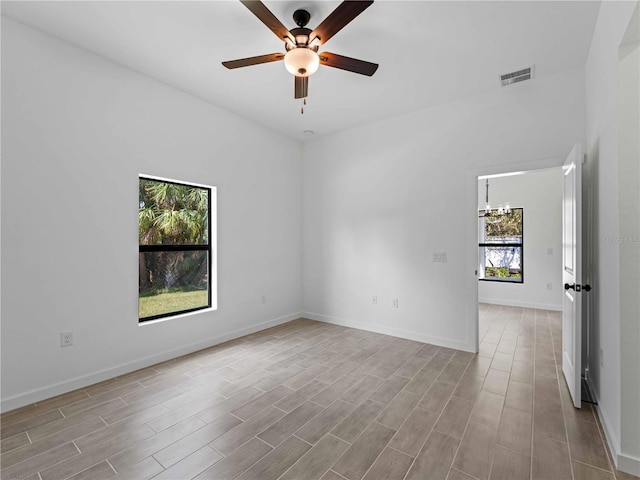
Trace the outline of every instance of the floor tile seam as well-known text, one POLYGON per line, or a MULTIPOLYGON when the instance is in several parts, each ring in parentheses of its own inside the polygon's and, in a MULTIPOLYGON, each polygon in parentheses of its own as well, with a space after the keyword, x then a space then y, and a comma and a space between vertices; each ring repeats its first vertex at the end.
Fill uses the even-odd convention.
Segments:
MULTIPOLYGON (((301 405, 300 405, 289 412, 288 412, 281 408, 275 405, 277 404, 274 403, 269 406, 271 406, 276 409, 281 411, 281 412, 285 413, 285 416, 289 414, 293 411, 294 411, 301 406, 301 405)), ((228 412, 232 415, 237 418, 240 418, 238 417, 237 417, 230 412, 228 412)), ((311 400, 306 400, 302 405, 307 402, 307 401, 311 402, 309 401, 311 400)), ((278 400, 276 403, 277 403, 280 401, 278 400)), ((315 403, 313 402, 312 402, 311 403, 315 403)))
POLYGON ((349 480, 347 477, 345 477, 334 470, 333 471, 330 467, 325 474, 323 476, 330 471, 339 477, 340 479, 349 480))
MULTIPOLYGON (((100 428, 103 428, 108 427, 109 425, 104 419, 101 414, 100 416, 96 417, 99 418, 104 424, 104 426, 100 428)), ((83 436, 77 437, 80 438, 85 435, 81 435, 83 436)), ((61 432, 57 432, 55 433, 59 433, 61 432)), ((44 437, 42 438, 46 438, 48 437, 44 437)), ((73 428, 72 426, 71 428, 73 428)), ((55 435, 54 433, 53 435, 55 435)))
MULTIPOLYGON (((565 403, 561 398, 560 404, 561 402, 561 407, 563 415, 563 419, 565 420, 565 424, 567 419, 571 419, 573 421, 585 424, 592 425, 598 422, 592 422, 580 419, 567 413, 570 408, 574 408, 573 404, 569 405, 565 405, 565 403)), ((559 388, 562 388, 561 379, 558 375, 559 383, 560 383, 559 388)))
MULTIPOLYGON (((294 468, 294 466, 314 447, 312 447, 309 449, 304 453, 294 462, 279 475, 278 479, 279 479, 285 476, 290 470, 294 468)), ((296 437, 304 442, 304 441, 304 440, 296 436, 296 437)), ((307 442, 305 442, 305 443, 309 443, 307 442)))
MULTIPOLYGON (((474 423, 492 428, 499 430, 500 424, 504 410, 505 407, 504 402, 500 413, 500 417, 498 420, 498 424, 496 425, 490 424, 476 419, 472 419, 472 418, 477 407, 477 402, 478 401, 474 402, 474 408, 473 406, 469 419, 474 423)), ((497 395, 501 395, 496 393, 487 391, 488 393, 492 393, 496 394, 497 395)), ((497 443, 497 438, 496 441, 497 443)))
MULTIPOLYGON (((322 409, 308 419, 305 423, 301 425, 293 432, 287 437, 288 438, 291 436, 295 435, 296 432, 312 421, 322 413, 334 403, 340 400, 341 399, 336 399, 335 401, 331 403, 328 407, 322 407, 322 406, 308 400, 306 401, 315 405, 317 405, 322 408, 322 409)), ((286 412, 283 410, 279 408, 274 405, 271 405, 275 408, 284 412, 285 416, 273 424, 257 434, 256 436, 261 434, 272 426, 276 423, 281 420, 294 411, 304 405, 304 402, 303 404, 295 408, 290 412, 286 412)), ((300 437, 297 436, 295 437, 299 438, 307 443, 311 445, 314 445, 300 437)), ((326 434, 321 437, 322 439, 326 434)), ((281 442, 279 445, 284 442, 281 442)), ((285 440, 286 441, 286 437, 285 440)))
MULTIPOLYGON (((123 399, 124 395, 108 399, 103 402, 96 404, 67 416, 60 410, 60 412, 63 416, 63 418, 72 418, 75 416, 85 413, 92 408, 96 408, 109 402, 117 400, 121 400, 125 405, 123 406, 128 406, 124 398, 123 399)), ((99 418, 103 415, 98 415, 99 418)), ((63 419, 57 419, 58 421, 63 419)), ((98 398, 96 397, 90 397, 93 398, 98 398)), ((127 393, 132 393, 131 391, 127 393)), ((65 408, 64 406, 60 408, 65 408)), ((116 411, 117 409, 113 410, 116 411)))
POLYGON ((241 448, 254 439, 256 439, 270 448, 273 449, 273 447, 263 440, 256 435, 254 435, 238 446, 238 447, 226 454, 223 453, 217 449, 211 444, 215 442, 218 438, 222 437, 224 434, 208 442, 207 445, 214 450, 219 453, 224 457, 227 457, 231 455, 241 448))
POLYGON ((330 431, 326 433, 316 444, 326 437, 330 436, 338 440, 339 441, 346 443, 350 446, 355 442, 350 442, 332 433, 332 431, 330 431))
MULTIPOLYGON (((254 466, 268 455, 274 451, 274 449, 270 447, 270 445, 258 438, 259 437, 254 436, 234 450, 233 452, 229 452, 229 454, 219 459, 213 464, 208 467, 202 471, 197 474, 199 475, 210 468, 212 466, 218 463, 224 459, 255 438, 266 445, 272 449, 266 452, 263 456, 258 459, 252 464, 242 471, 237 473, 233 478, 238 478, 254 466)), ((209 445, 207 445, 215 451, 219 453, 217 450, 209 445)))
MULTIPOLYGON (((536 357, 536 350, 535 346, 536 342, 536 326, 534 325, 532 348, 532 355, 533 359, 532 366, 532 407, 530 423, 531 430, 530 437, 530 456, 531 460, 529 472, 529 478, 533 480, 534 456, 534 446, 535 434, 534 430, 536 397, 535 393, 536 363, 535 361, 536 357)), ((523 315, 524 317, 524 310, 523 315)))
MULTIPOLYGON (((501 447, 502 448, 526 457, 530 459, 532 461, 531 453, 526 454, 521 451, 519 451, 509 446, 501 444, 496 440, 496 445, 501 447)), ((531 448, 530 451, 531 452, 531 448)))
MULTIPOLYGON (((436 425, 442 416, 446 408, 446 406, 449 402, 454 396, 455 391, 458 387, 466 371, 469 367, 470 363, 469 363, 459 380, 452 392, 449 396, 444 406, 439 413, 428 435, 426 435, 418 450, 418 452, 409 466, 405 475, 411 470, 426 443, 433 431, 437 431, 437 432, 455 439, 455 437, 452 437, 446 433, 440 431, 436 429, 436 425)), ((459 442, 455 452, 452 458, 451 464, 449 468, 449 473, 452 467, 463 439, 466 431, 471 414, 470 414, 461 439, 459 439, 459 442)), ((429 390, 423 394, 423 395, 414 409, 418 407, 417 406, 422 400, 429 390)), ((460 398, 459 396, 455 398, 460 398)), ((465 400, 464 398, 460 400, 465 400)), ((428 411, 434 413, 434 412, 428 411)))
POLYGON ((106 462, 116 475, 118 473, 111 463, 107 459, 103 459, 98 461, 94 464, 78 472, 73 473, 73 474, 65 478, 71 478, 84 472, 94 467, 103 462, 106 462))
POLYGON ((606 470, 602 468, 595 465, 590 464, 584 461, 573 459, 570 461, 575 462, 598 470, 602 472, 605 472, 611 474, 614 478, 618 478, 615 474, 615 470, 606 470))
POLYGON ((63 459, 56 463, 51 465, 47 465, 44 469, 37 472, 40 479, 42 479, 41 472, 42 472, 55 467, 63 462, 74 458, 82 454, 82 452, 79 448, 75 441, 71 441, 73 442, 68 442, 73 444, 77 451, 76 454, 69 457, 63 459))
MULTIPOLYGON (((383 449, 384 451, 384 448, 388 448, 395 451, 400 453, 406 456, 411 458, 413 464, 413 461, 417 456, 418 455, 414 456, 403 451, 397 448, 390 445, 389 442, 388 442, 383 449)), ((408 473, 408 468, 407 471, 408 473)))
POLYGON ((405 386, 413 380, 418 374, 421 371, 425 368, 427 362, 432 358, 434 357, 432 355, 429 360, 425 361, 425 365, 421 368, 411 377, 409 377, 401 375, 396 375, 396 373, 404 364, 404 363, 397 369, 386 378, 387 379, 371 374, 370 375, 380 379, 387 380, 393 376, 395 376, 409 380, 405 386))
MULTIPOLYGON (((529 450, 530 463, 529 468, 529 478, 533 480, 533 473, 534 459, 533 455, 534 445, 534 425, 535 403, 535 373, 536 369, 535 362, 535 348, 532 348, 532 364, 531 368, 532 372, 531 387, 532 391, 531 398, 530 427, 529 450)), ((535 343, 535 331, 534 329, 533 338, 533 343, 535 343)), ((523 321, 524 319, 524 310, 523 308, 522 313, 523 321)))
MULTIPOLYGON (((163 471, 172 466, 173 465, 169 465, 168 467, 165 467, 163 463, 157 458, 153 455, 156 455, 154 454, 150 456, 155 461, 162 467, 163 471)), ((174 463, 174 465, 180 461, 183 459, 181 459, 174 463)), ((136 462, 136 464, 138 463, 140 462, 136 462)), ((184 458, 186 458, 185 456, 184 458)), ((159 473, 161 473, 160 471, 159 473)))
MULTIPOLYGON (((574 459, 571 453, 571 445, 569 445, 569 430, 567 427, 567 417, 565 414, 564 405, 562 411, 562 420, 565 425, 565 429, 567 436, 567 443, 569 450, 569 463, 576 462, 605 471, 607 471, 595 465, 588 463, 583 460, 574 459)), ((609 466, 609 472, 616 478, 615 470, 616 470, 614 465, 612 465, 611 459, 605 449, 605 455, 607 458, 607 463, 609 466)), ((600 439, 600 443, 604 449, 608 448, 607 444, 604 439, 599 426, 596 421, 596 427, 598 431, 598 438, 600 439)), ((579 422, 582 420, 575 418, 574 421, 579 422)), ((571 467, 573 473, 573 464, 571 467)), ((585 423, 592 423, 590 422, 582 422, 585 423)))
MULTIPOLYGON (((159 449, 148 455, 145 458, 153 456, 166 448, 168 448, 183 440, 191 435, 208 426, 209 424, 205 422, 197 416, 191 416, 196 418, 204 424, 193 430, 172 441, 172 442, 162 446, 159 449)), ((151 436, 159 435, 161 433, 183 421, 184 421, 191 417, 188 417, 165 429, 155 433, 151 436)), ((106 459, 112 458, 130 449, 126 449, 120 451, 109 457, 106 459)), ((152 437, 148 437, 143 440, 143 443, 147 441, 152 437)), ((153 430, 154 429, 147 424, 149 423, 143 423, 146 425, 153 430)), ((206 444, 210 443, 212 440, 206 443, 206 444)), ((217 438, 223 435, 219 435, 217 438)), ((134 446, 129 448, 135 448, 134 446)), ((145 459, 141 459, 140 461, 145 459)))
MULTIPOLYGON (((452 460, 449 470, 450 471, 454 464, 459 452, 470 424, 472 423, 471 419, 471 414, 470 414, 459 442, 452 460)), ((492 452, 491 457, 491 462, 489 468, 488 478, 491 478, 491 473, 493 465, 495 454, 495 447, 497 443, 497 428, 496 431, 496 439, 494 443, 492 452)), ((456 469, 466 474, 474 476, 461 469, 457 468, 456 469)), ((479 422, 472 422, 477 423, 479 422)))
MULTIPOLYGON (((482 480, 477 477, 473 475, 469 474, 451 466, 448 473, 450 473, 452 469, 453 470, 460 472, 469 477, 476 480, 482 480)), ((490 478, 489 476, 488 478, 490 478)))
MULTIPOLYGON (((491 460, 489 467, 488 477, 490 480, 493 470, 495 461, 496 451, 496 447, 498 444, 498 436, 500 425, 504 411, 504 401, 503 406, 500 413, 500 417, 498 420, 498 426, 494 428, 496 428, 496 435, 493 447, 492 449, 491 460)), ((471 413, 470 413, 468 421, 463 434, 455 456, 450 469, 452 468, 461 446, 469 426, 472 421, 471 417, 477 406, 477 397, 471 413)), ((507 387, 504 395, 506 403, 506 394, 508 390, 508 386, 511 379, 511 366, 508 372, 507 387)), ((495 357, 495 351, 492 360, 492 364, 495 357)), ((482 423, 478 422, 473 422, 482 425, 482 423)), ((501 335, 504 334, 504 328, 501 335)), ((530 479, 531 477, 531 473, 530 471, 530 479)), ((490 392, 493 393, 498 393, 496 392, 490 392)), ((483 385, 484 387, 484 380, 483 385)), ((485 378, 486 381, 486 375, 485 378)))
MULTIPOLYGON (((568 437, 568 431, 566 419, 564 413, 564 409, 562 405, 561 392, 560 394, 561 383, 560 385, 561 380, 557 374, 557 364, 554 356, 554 362, 556 373, 556 386, 558 390, 558 395, 560 403, 564 428, 565 432, 565 442, 567 446, 568 461, 572 479, 576 480, 580 480, 575 477, 572 461, 571 446, 568 437)), ((550 325, 548 318, 547 319, 547 327, 550 333, 552 346, 553 344, 553 334, 551 330, 550 325)), ((534 362, 534 373, 536 368, 534 362)), ((535 376, 534 378, 534 389, 535 387, 535 376)), ((534 353, 534 361, 535 359, 535 351, 534 353)), ((534 395, 534 402, 535 400, 535 393, 534 395)))
MULTIPOLYGON (((281 442, 276 445, 273 445, 266 440, 263 439, 258 436, 271 427, 267 427, 266 429, 258 433, 251 438, 256 438, 260 440, 267 445, 273 449, 277 448, 279 446, 286 441, 289 437, 293 436, 293 433, 288 436, 281 442)), ((301 439, 299 439, 303 441, 305 440, 301 439)), ((304 441, 306 442, 304 443, 310 443, 308 442, 304 441)))
MULTIPOLYGON (((91 393, 89 393, 89 388, 94 385, 91 385, 87 387, 87 388, 83 390, 88 396, 88 399, 95 398, 102 394, 106 394, 115 390, 118 388, 121 388, 125 386, 129 385, 129 383, 126 383, 125 384, 118 387, 111 388, 107 390, 101 392, 95 395, 91 395, 91 393)), ((135 380, 131 382, 130 383, 139 383, 139 382, 135 380)), ((117 377, 114 377, 110 380, 117 380, 117 377)))
MULTIPOLYGON (((32 410, 38 406, 39 406, 38 402, 33 402, 35 403, 28 404, 9 411, 4 413, 0 414, 0 419, 5 418, 3 419, 11 418, 15 416, 19 416, 21 414, 28 413, 26 412, 32 410)), ((43 403, 45 400, 49 400, 44 398, 43 403)), ((70 393, 72 392, 67 392, 70 393)), ((62 394, 65 395, 67 394, 62 394)), ((56 397, 51 397, 54 398, 56 397)))
MULTIPOLYGON (((325 433, 316 443, 315 445, 309 442, 297 435, 296 434, 297 431, 290 435, 290 436, 294 437, 300 440, 309 445, 311 445, 312 448, 325 438, 326 436, 330 435, 330 432, 325 433)), ((331 435, 335 437, 340 439, 338 440, 345 441, 342 439, 333 435, 331 435)), ((350 443, 348 442, 344 441, 347 443, 350 443)))
MULTIPOLYGON (((75 443, 75 439, 68 442, 63 442, 62 444, 56 445, 41 452, 35 455, 31 455, 31 456, 11 465, 4 467, 3 465, 2 470, 5 470, 16 467, 16 466, 29 461, 35 458, 63 445, 68 443, 72 443, 78 452, 75 454, 82 453, 78 447, 75 443)), ((27 444, 26 446, 31 444, 27 444)))
MULTIPOLYGON (((384 451, 389 445, 390 439, 380 450, 380 451, 376 457, 363 474, 361 478, 361 479, 365 478, 367 474, 371 469, 373 466, 381 456, 384 451)), ((411 463, 406 472, 405 473, 405 477, 408 472, 413 464, 415 460, 415 458, 414 458, 411 463)), ((331 468, 340 460, 338 459, 337 461, 332 464, 331 468)), ((397 433, 398 429, 394 431, 397 433)), ((371 422, 374 423, 378 423, 376 422, 371 422)), ((404 455, 404 452, 400 452, 403 453, 404 455)))
MULTIPOLYGON (((366 401, 368 400, 375 403, 383 406, 383 410, 389 404, 386 404, 384 403, 369 397, 367 397, 360 405, 366 401)), ((375 393, 375 391, 371 393, 375 393)))
MULTIPOLYGON (((352 442, 351 441, 351 445, 355 444, 374 423, 378 424, 378 425, 391 430, 395 430, 393 431, 396 432, 398 431, 387 426, 375 421, 375 419, 369 423, 352 442)), ((343 439, 339 437, 336 437, 346 442, 346 443, 350 443, 343 439)), ((329 431, 326 435, 331 433, 331 431, 329 431)), ((332 464, 332 467, 337 461, 332 464)), ((389 443, 388 441, 387 444, 389 443)))
MULTIPOLYGON (((32 428, 28 427, 24 430, 17 432, 9 437, 2 440, 5 440, 14 436, 22 433, 26 433, 28 430, 32 430, 33 428, 37 428, 62 419, 63 418, 68 418, 64 414, 61 409, 69 405, 64 405, 59 407, 53 408, 34 416, 27 417, 20 421, 3 425, 6 429, 14 426, 20 423, 26 422, 30 420, 38 417, 44 415, 50 414, 56 411, 63 417, 55 419, 32 428)), ((79 401, 86 400, 84 399, 79 401)))
MULTIPOLYGON (((451 362, 453 363, 462 364, 466 365, 468 367, 471 360, 465 361, 467 362, 458 361, 454 361, 452 356, 452 358, 451 362)), ((466 372, 466 369, 465 370, 466 372)))
MULTIPOLYGON (((610 449, 609 450, 609 445, 606 441, 606 437, 604 432, 604 428, 602 427, 599 415, 596 410, 596 424, 598 429, 600 433, 601 438, 604 439, 603 442, 605 446, 605 452, 607 455, 609 463, 613 470, 613 475, 615 479, 619 479, 617 474, 618 470, 615 465, 613 461, 613 455, 610 449)), ((624 473, 626 472, 621 472, 624 473)))
MULTIPOLYGON (((464 375, 465 370, 458 381, 455 385, 445 404, 445 405, 439 413, 430 430, 428 435, 425 438, 418 451, 419 453, 425 443, 427 439, 430 434, 435 428, 435 426, 444 412, 446 406, 451 399, 455 396, 455 392, 460 384, 464 375)), ((435 381, 437 381, 437 377, 425 392, 425 393, 420 396, 420 398, 403 421, 400 426, 396 429, 396 433, 401 430, 401 429, 405 424, 409 418, 417 408, 423 408, 418 406, 419 405, 428 392, 435 381)), ((426 409, 422 409, 431 413, 436 413, 426 409)), ((467 400, 456 396, 456 398, 467 401, 467 400)), ((404 390, 404 386, 400 391, 396 396, 402 391, 404 390)), ((475 400, 474 403, 474 408, 475 406, 475 400)), ((448 361, 447 365, 450 363, 448 361)), ((390 400, 389 404, 392 402, 390 400)), ((380 414, 383 412, 381 410, 380 414)), ((413 392, 408 392, 411 393, 413 392)), ((442 433, 444 432, 439 432, 442 433)))
POLYGON ((497 439, 497 430, 496 433, 496 440, 491 457, 491 462, 489 468, 488 479, 491 479, 491 475, 492 475, 495 462, 496 452, 496 446, 498 446, 497 439))

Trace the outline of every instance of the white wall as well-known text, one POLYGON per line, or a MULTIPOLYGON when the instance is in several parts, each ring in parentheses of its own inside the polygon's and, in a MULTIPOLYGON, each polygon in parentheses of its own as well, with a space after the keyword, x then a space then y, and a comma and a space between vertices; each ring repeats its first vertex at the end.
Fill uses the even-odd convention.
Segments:
MULTIPOLYGON (((621 443, 624 453, 633 455, 640 460, 640 350, 638 346, 640 342, 640 7, 637 6, 632 20, 633 24, 627 31, 629 35, 628 43, 620 49, 619 74, 619 191, 620 258, 621 372, 621 413, 625 416, 621 426, 621 443), (626 382, 627 377, 637 381, 626 382)), ((640 462, 636 462, 636 473, 640 475, 640 462)))
POLYGON ((584 75, 579 69, 497 89, 485 93, 304 143, 303 195, 305 216, 303 221, 304 307, 306 316, 472 351, 476 349, 477 307, 476 300, 477 282, 474 273, 477 263, 477 174, 520 170, 519 162, 526 162, 526 170, 560 165, 574 144, 584 141, 584 75), (433 253, 447 251, 448 263, 432 263, 433 253), (391 308, 393 298, 399 298, 399 309, 391 308), (372 305, 372 296, 378 296, 378 305, 372 305))
MULTIPOLYGON (((637 79, 619 76, 633 73, 620 64, 619 49, 634 10, 638 8, 638 2, 603 2, 600 11, 586 67, 587 157, 585 176, 593 206, 591 214, 592 222, 589 237, 589 242, 592 291, 590 295, 591 326, 589 371, 592 388, 597 396, 599 412, 614 459, 619 469, 640 475, 640 416, 638 410, 640 386, 640 359, 638 355, 640 336, 637 307, 630 301, 626 281, 633 281, 633 277, 622 277, 629 271, 638 271, 637 256, 625 256, 620 236, 630 234, 626 230, 629 226, 624 224, 626 216, 638 216, 637 183, 635 191, 627 190, 623 177, 637 171, 638 158, 620 157, 623 152, 633 155, 632 145, 620 144, 620 134, 626 132, 625 127, 619 129, 619 82, 637 90, 637 79)), ((631 295, 636 301, 639 295, 636 290, 631 295)), ((637 126, 634 135, 637 140, 637 126)))
MULTIPOLYGON (((497 208, 498 204, 508 202, 513 207, 523 207, 524 282, 520 284, 490 281, 478 281, 478 296, 480 302, 553 310, 562 310, 562 192, 563 186, 561 169, 528 172, 522 175, 493 178, 489 181, 489 198, 492 208, 497 208), (550 282, 551 290, 546 288, 550 282)), ((485 179, 478 182, 478 209, 484 209, 486 192, 485 179)))
POLYGON ((2 405, 3 411, 277 323, 297 318, 301 309, 301 145, 158 82, 3 17, 2 24, 2 405), (139 172, 218 187, 218 310, 146 326, 137 326, 137 204, 139 172), (74 331, 76 345, 61 349, 59 335, 63 331, 74 331), (267 295, 266 304, 260 304, 260 295, 267 295))

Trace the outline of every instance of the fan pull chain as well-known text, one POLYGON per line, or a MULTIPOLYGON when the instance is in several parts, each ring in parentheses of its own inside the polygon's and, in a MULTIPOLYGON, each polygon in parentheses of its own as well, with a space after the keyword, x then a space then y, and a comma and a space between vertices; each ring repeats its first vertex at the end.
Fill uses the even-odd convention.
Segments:
POLYGON ((308 103, 306 102, 306 98, 307 97, 303 98, 303 106, 301 108, 301 114, 304 114, 304 106, 308 103))

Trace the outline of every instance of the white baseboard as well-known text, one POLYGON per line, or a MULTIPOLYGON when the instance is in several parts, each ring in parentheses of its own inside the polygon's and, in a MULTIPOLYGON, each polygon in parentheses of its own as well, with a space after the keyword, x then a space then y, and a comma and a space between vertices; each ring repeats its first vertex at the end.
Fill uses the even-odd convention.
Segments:
POLYGON ((597 403, 596 408, 597 413, 604 431, 605 437, 615 465, 618 470, 637 476, 640 476, 640 458, 633 457, 622 453, 620 447, 612 429, 611 424, 605 412, 600 407, 600 401, 596 390, 589 380, 587 380, 590 390, 595 397, 597 403))
POLYGON ((300 318, 303 315, 298 312, 260 323, 241 329, 187 345, 106 369, 74 378, 58 383, 0 400, 0 412, 5 412, 75 390, 89 386, 99 382, 119 376, 175 358, 207 348, 300 318))
POLYGON ((633 457, 618 452, 617 459, 617 469, 626 473, 640 477, 640 458, 633 457))
POLYGON ((447 338, 431 336, 415 332, 403 330, 383 325, 330 316, 306 311, 301 313, 304 318, 343 326, 407 339, 429 344, 461 350, 469 352, 475 352, 475 347, 466 342, 447 338))
POLYGON ((562 305, 544 304, 530 302, 526 302, 514 301, 510 299, 479 298, 479 303, 484 303, 500 305, 518 307, 526 308, 547 310, 556 311, 562 311, 562 305))

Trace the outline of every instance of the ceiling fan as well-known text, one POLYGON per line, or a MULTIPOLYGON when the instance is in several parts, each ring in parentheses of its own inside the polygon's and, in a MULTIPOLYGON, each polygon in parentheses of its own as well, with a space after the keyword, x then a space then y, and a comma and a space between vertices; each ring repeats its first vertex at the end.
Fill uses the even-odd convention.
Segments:
POLYGON ((325 43, 373 3, 373 0, 344 1, 326 18, 313 30, 306 28, 311 16, 306 10, 299 9, 294 12, 293 18, 298 27, 288 30, 260 0, 241 0, 241 3, 245 6, 275 34, 285 45, 286 53, 275 53, 222 62, 226 68, 231 69, 284 60, 285 66, 290 73, 294 75, 294 95, 295 99, 307 97, 309 76, 316 72, 320 64, 368 76, 372 76, 378 68, 378 64, 373 63, 328 52, 318 53, 319 46, 325 43))

